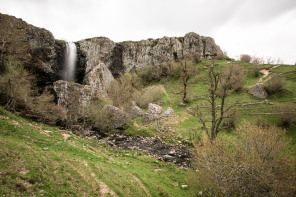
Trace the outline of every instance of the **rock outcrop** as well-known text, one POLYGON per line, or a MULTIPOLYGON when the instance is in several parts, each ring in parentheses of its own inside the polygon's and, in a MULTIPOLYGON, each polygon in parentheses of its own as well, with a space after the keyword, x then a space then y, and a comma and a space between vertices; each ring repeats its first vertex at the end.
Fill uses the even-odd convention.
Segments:
POLYGON ((115 106, 109 105, 105 105, 103 109, 105 111, 109 114, 109 119, 110 129, 118 129, 122 128, 126 125, 127 125, 130 119, 129 118, 128 114, 124 111, 115 106))
POLYGON ((106 66, 104 63, 100 63, 96 66, 89 72, 85 75, 85 83, 92 87, 98 88, 101 90, 106 92, 106 90, 109 85, 114 78, 110 71, 106 66))
POLYGON ((63 54, 58 55, 57 52, 63 51, 64 46, 62 42, 59 42, 55 40, 51 32, 42 28, 39 28, 28 24, 22 20, 5 14, 0 14, 0 44, 1 62, 6 62, 11 60, 16 61, 21 64, 26 68, 36 75, 37 81, 39 86, 43 86, 50 85, 55 81, 59 79, 58 73, 62 68, 63 64, 61 64, 63 54))
POLYGON ((190 53, 198 55, 201 58, 211 58, 221 52, 220 46, 216 45, 213 39, 209 37, 204 37, 194 33, 189 33, 182 37, 166 37, 158 39, 150 39, 139 41, 128 41, 116 43, 105 37, 93 38, 79 41, 76 45, 79 45, 81 51, 86 57, 86 74, 92 70, 97 65, 101 62, 105 63, 115 78, 120 75, 119 74, 127 72, 133 69, 138 69, 148 65, 153 65, 174 60, 181 58, 185 55, 190 53))
POLYGON ((149 102, 147 111, 143 117, 143 122, 149 123, 152 122, 157 121, 159 119, 162 112, 162 107, 156 104, 150 103, 149 102))
POLYGON ((265 99, 268 95, 264 88, 264 85, 262 84, 257 84, 255 85, 251 88, 248 90, 248 94, 249 93, 256 97, 261 99, 265 99))
POLYGON ((164 117, 168 117, 173 115, 174 114, 174 110, 170 107, 169 106, 161 116, 164 117))
MULTIPOLYGON (((88 108, 92 101, 97 100, 99 96, 100 97, 102 98, 107 97, 106 93, 103 91, 97 88, 92 87, 87 85, 83 85, 76 83, 72 83, 60 80, 55 82, 54 83, 54 89, 56 93, 58 102, 59 105, 65 108, 69 116, 74 115, 73 114, 78 117, 79 115, 83 116, 86 109, 87 108, 88 108)), ((76 117, 69 117, 75 122, 76 118, 76 117)))
POLYGON ((143 110, 135 104, 137 103, 133 101, 132 101, 129 113, 130 114, 130 118, 133 119, 139 117, 143 115, 143 110))

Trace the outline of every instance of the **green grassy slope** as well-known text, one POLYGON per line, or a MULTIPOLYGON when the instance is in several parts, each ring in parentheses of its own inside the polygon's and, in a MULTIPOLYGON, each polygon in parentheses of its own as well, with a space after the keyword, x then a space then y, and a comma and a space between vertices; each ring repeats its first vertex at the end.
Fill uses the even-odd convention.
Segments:
MULTIPOLYGON (((292 65, 282 65, 271 70, 269 77, 279 72, 286 77, 285 90, 269 96, 264 100, 256 98, 248 93, 246 90, 258 83, 263 74, 257 77, 252 76, 254 64, 237 61, 217 60, 216 63, 218 65, 217 69, 222 70, 226 67, 232 64, 236 64, 240 66, 244 69, 245 79, 243 87, 245 89, 240 93, 234 93, 227 97, 227 103, 228 105, 236 103, 245 104, 238 107, 239 112, 238 115, 238 125, 245 120, 255 124, 259 116, 270 124, 274 125, 278 125, 279 121, 279 118, 272 114, 274 106, 279 103, 290 103, 296 107, 296 66, 292 65)), ((205 66, 212 64, 213 62, 209 60, 205 60, 195 66, 198 70, 198 75, 190 80, 188 91, 188 96, 191 102, 185 107, 180 106, 180 102, 182 101, 182 86, 181 79, 164 79, 158 82, 153 82, 153 85, 164 85, 169 98, 165 97, 161 100, 163 108, 172 107, 176 113, 173 118, 166 120, 164 124, 168 125, 174 133, 171 132, 168 137, 170 141, 176 139, 176 136, 180 135, 184 138, 192 138, 192 132, 197 131, 198 133, 202 133, 201 125, 196 118, 190 115, 185 111, 200 102, 197 97, 207 93, 208 84, 207 79, 207 67, 205 66)), ((132 123, 136 122, 136 125, 140 125, 138 128, 134 127, 129 128, 128 133, 143 134, 143 128, 145 128, 145 136, 149 132, 149 128, 138 119, 132 122, 132 123)), ((296 140, 296 127, 294 123, 287 131, 288 135, 292 136, 295 144, 296 140)), ((264 65, 256 65, 261 69, 267 69, 273 67, 273 65, 262 64, 264 65)), ((151 135, 155 134, 154 128, 153 124, 150 128, 151 135)))
POLYGON ((182 189, 182 184, 188 184, 186 180, 187 170, 177 168, 174 165, 156 161, 156 159, 149 157, 144 153, 132 151, 111 150, 104 144, 98 145, 97 141, 89 139, 86 140, 74 135, 67 131, 26 120, 10 113, 0 108, 0 196, 103 196, 191 196, 191 189, 182 189))

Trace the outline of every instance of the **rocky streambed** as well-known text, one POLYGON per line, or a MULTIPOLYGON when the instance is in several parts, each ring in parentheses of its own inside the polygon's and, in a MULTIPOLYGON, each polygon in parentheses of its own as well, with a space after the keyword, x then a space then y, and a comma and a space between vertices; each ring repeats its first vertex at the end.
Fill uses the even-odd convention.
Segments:
POLYGON ((158 139, 147 137, 130 135, 126 135, 122 133, 115 133, 106 138, 99 140, 102 142, 107 142, 110 147, 115 148, 130 150, 136 150, 140 151, 147 152, 149 156, 151 156, 159 160, 168 162, 173 163, 180 167, 190 167, 190 151, 186 148, 181 146, 175 145, 170 145, 158 139))

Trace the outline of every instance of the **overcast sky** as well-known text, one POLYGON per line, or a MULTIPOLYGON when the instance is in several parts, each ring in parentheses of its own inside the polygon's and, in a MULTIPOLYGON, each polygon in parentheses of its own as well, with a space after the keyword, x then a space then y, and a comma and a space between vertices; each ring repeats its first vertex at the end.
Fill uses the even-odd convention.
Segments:
POLYGON ((281 58, 287 64, 295 64, 296 60, 296 0, 0 0, 0 12, 4 14, 9 14, 21 18, 27 22, 36 26, 45 28, 52 32, 55 38, 70 41, 76 41, 87 38, 93 37, 104 36, 118 42, 128 40, 138 40, 150 38, 160 38, 164 36, 182 36, 189 32, 195 32, 201 35, 213 37, 222 50, 226 50, 229 56, 234 58, 243 53, 259 56, 271 56, 277 58, 281 58))

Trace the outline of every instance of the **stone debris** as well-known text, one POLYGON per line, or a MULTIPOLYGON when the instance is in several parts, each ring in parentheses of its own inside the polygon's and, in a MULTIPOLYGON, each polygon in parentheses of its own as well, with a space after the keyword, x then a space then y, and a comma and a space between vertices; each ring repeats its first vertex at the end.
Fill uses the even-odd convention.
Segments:
POLYGON ((143 118, 143 122, 149 123, 152 122, 157 121, 160 117, 162 111, 162 107, 156 104, 150 103, 149 102, 147 112, 145 114, 143 118))
POLYGON ((131 150, 136 150, 140 151, 147 152, 149 156, 151 156, 159 160, 168 162, 173 163, 181 167, 186 167, 190 166, 190 157, 191 159, 190 151, 186 148, 181 146, 173 145, 169 145, 157 139, 147 137, 131 135, 127 135, 120 133, 110 134, 108 142, 107 143, 112 147, 115 148, 131 150))
POLYGON ((249 93, 256 97, 261 99, 265 99, 268 95, 264 88, 264 85, 262 84, 256 84, 256 85, 249 89, 248 92, 249 93))

